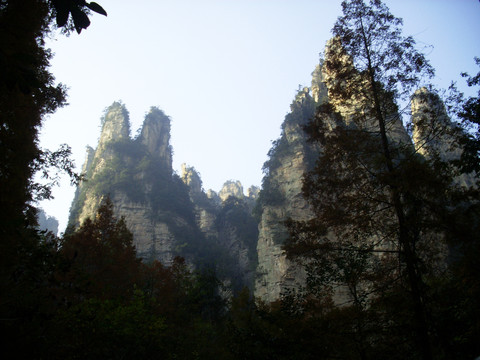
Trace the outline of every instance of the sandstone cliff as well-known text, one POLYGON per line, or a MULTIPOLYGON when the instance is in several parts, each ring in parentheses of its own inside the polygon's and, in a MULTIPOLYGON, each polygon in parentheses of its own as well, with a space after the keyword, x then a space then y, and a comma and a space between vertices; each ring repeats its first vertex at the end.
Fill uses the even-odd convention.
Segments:
MULTIPOLYGON (((301 266, 288 260, 282 248, 283 243, 288 235, 282 223, 288 218, 295 220, 309 220, 313 216, 306 201, 302 195, 303 175, 311 166, 322 150, 309 143, 302 127, 315 118, 316 106, 328 102, 333 115, 327 125, 331 130, 341 122, 348 126, 368 131, 378 131, 378 125, 374 119, 366 118, 362 115, 371 110, 361 107, 370 102, 363 101, 363 91, 353 91, 365 85, 364 75, 355 72, 351 58, 346 54, 337 38, 333 38, 326 44, 325 57, 316 68, 313 74, 311 89, 306 88, 298 94, 291 106, 291 113, 287 115, 283 124, 281 137, 275 142, 269 153, 270 158, 264 165, 265 177, 257 206, 260 211, 259 237, 257 246, 258 262, 255 295, 265 301, 269 302, 278 299, 282 292, 289 289, 298 289, 304 284, 305 276, 301 266), (346 79, 339 79, 325 64, 336 64, 331 69, 340 69, 355 74, 346 79), (339 97, 339 90, 352 89, 352 96, 348 101, 339 97)), ((387 110, 387 130, 390 143, 395 146, 413 147, 411 140, 401 121, 396 106, 392 103, 387 110)), ((343 297, 343 289, 337 289, 337 300, 343 297)))
POLYGON ((193 167, 183 165, 180 177, 172 171, 172 152, 170 144, 170 120, 160 109, 152 107, 146 117, 137 139, 130 139, 130 126, 128 112, 123 104, 115 102, 106 111, 102 121, 102 129, 97 149, 87 148, 87 155, 82 170, 87 179, 78 185, 70 214, 70 225, 77 226, 87 218, 93 216, 103 196, 109 195, 113 203, 116 216, 123 216, 133 236, 138 255, 146 261, 159 260, 168 265, 176 255, 184 256, 193 267, 214 266, 218 276, 235 290, 247 285, 251 286, 256 255, 251 244, 257 241, 257 224, 250 215, 253 201, 258 191, 244 197, 242 185, 238 182, 227 182, 218 196, 214 191, 204 192, 200 177, 193 167), (244 223, 240 226, 236 220, 243 217, 244 223), (228 200, 232 197, 238 200, 235 204, 228 200))

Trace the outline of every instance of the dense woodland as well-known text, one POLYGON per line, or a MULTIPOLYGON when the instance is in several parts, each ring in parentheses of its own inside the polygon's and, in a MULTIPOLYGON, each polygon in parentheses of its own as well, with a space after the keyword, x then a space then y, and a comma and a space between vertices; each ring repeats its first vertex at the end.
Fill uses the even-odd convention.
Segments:
MULTIPOLYGON (((303 191, 316 216, 309 222, 287 221, 290 236, 283 246, 289 257, 306 268, 308 277, 304 290, 286 291, 279 300, 269 305, 253 298, 247 287, 229 299, 221 295, 221 285, 212 269, 192 270, 180 256, 168 267, 156 261, 144 262, 137 257, 132 237, 123 219, 115 217, 111 201, 106 197, 95 216, 60 238, 37 228, 35 201, 49 197, 61 171, 67 172, 75 183, 82 177, 74 172, 67 145, 53 152, 38 148, 38 134, 44 117, 65 104, 66 89, 56 84, 48 68, 51 53, 43 43, 53 25, 67 33, 88 28, 90 11, 107 15, 100 5, 82 0, 4 0, 0 2, 0 330, 2 334, 1 357, 5 359, 375 359, 473 359, 480 355, 480 255, 479 202, 480 96, 466 98, 453 88, 444 100, 456 126, 442 129, 462 151, 461 157, 446 159, 434 151, 426 157, 410 145, 393 141, 388 132, 392 113, 400 113, 399 104, 410 99, 416 88, 435 73, 425 56, 416 50, 414 38, 401 35, 401 20, 393 16, 381 1, 344 0, 343 13, 333 27, 335 46, 324 66, 330 75, 329 99, 324 99, 305 129, 311 141, 323 149, 305 178, 303 191), (338 109, 354 100, 361 111, 347 116, 338 109), (349 301, 342 303, 334 300, 337 288, 345 288, 349 301), (40 172, 48 181, 46 185, 36 184, 33 175, 40 172), (468 175, 472 185, 459 184, 458 179, 468 175)), ((265 166, 267 174, 285 148, 277 141, 265 166)), ((259 198, 265 202, 274 202, 279 194, 266 182, 259 198)), ((232 201, 226 205, 223 219, 234 216, 239 205, 232 201)), ((479 87, 480 72, 476 75, 463 74, 469 86, 479 87)), ((432 123, 427 115, 422 124, 427 135, 432 123)))

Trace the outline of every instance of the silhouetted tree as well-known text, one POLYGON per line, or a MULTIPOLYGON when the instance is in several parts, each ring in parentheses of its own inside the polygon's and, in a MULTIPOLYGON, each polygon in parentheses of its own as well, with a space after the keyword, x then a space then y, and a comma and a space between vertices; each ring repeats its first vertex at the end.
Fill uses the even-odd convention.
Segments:
POLYGON ((38 132, 43 118, 65 104, 66 94, 64 85, 55 85, 53 76, 48 70, 51 51, 45 48, 44 39, 50 31, 50 27, 54 14, 62 18, 58 25, 68 27, 70 23, 79 30, 88 26, 84 19, 89 8, 96 12, 105 13, 103 9, 94 3, 88 4, 84 1, 10 0, 1 2, 0 7, 0 176, 0 237, 1 289, 1 293, 11 285, 12 266, 18 262, 19 247, 26 245, 31 239, 31 229, 35 224, 35 212, 30 203, 37 195, 41 198, 50 196, 49 186, 41 186, 33 181, 33 174, 40 170, 53 182, 57 181, 56 175, 52 176, 47 169, 53 166, 67 171, 72 175, 72 164, 68 158, 70 151, 68 147, 63 147, 55 152, 41 150, 38 145, 38 132), (68 21, 70 12, 73 20, 68 21))
POLYGON ((140 259, 136 257, 136 252, 133 243, 133 236, 126 226, 124 218, 116 219, 113 213, 113 204, 107 196, 102 202, 94 219, 88 219, 73 233, 64 237, 61 251, 70 263, 70 270, 66 273, 64 282, 70 281, 77 286, 84 285, 80 292, 81 297, 90 296, 90 297, 107 298, 125 297, 133 291, 134 285, 138 280, 140 259))
MULTIPOLYGON (((59 26, 68 25, 68 15, 73 14, 70 23, 80 29, 88 26, 85 21, 76 24, 75 18, 84 17, 77 12, 86 13, 90 6, 92 10, 103 13, 99 6, 81 1, 60 0, 56 1, 40 0, 8 0, 0 2, 0 299, 0 325, 25 321, 17 312, 12 313, 9 305, 17 302, 22 291, 28 293, 28 287, 35 288, 38 284, 26 275, 32 271, 28 267, 36 263, 50 264, 49 258, 33 258, 47 254, 43 251, 45 243, 44 236, 36 230, 36 212, 31 201, 51 197, 50 186, 58 181, 57 173, 50 171, 52 167, 58 170, 64 170, 71 175, 73 180, 78 179, 72 172, 73 166, 69 158, 70 150, 66 145, 54 152, 40 149, 38 143, 38 134, 43 118, 65 104, 66 90, 62 84, 55 85, 53 76, 48 69, 52 54, 45 46, 44 39, 49 34, 54 14, 66 13, 60 8, 67 6, 69 10, 65 23, 59 22, 59 26), (37 184, 33 179, 33 174, 39 170, 50 182, 46 185, 37 184)), ((47 274, 38 272, 39 278, 47 274)))

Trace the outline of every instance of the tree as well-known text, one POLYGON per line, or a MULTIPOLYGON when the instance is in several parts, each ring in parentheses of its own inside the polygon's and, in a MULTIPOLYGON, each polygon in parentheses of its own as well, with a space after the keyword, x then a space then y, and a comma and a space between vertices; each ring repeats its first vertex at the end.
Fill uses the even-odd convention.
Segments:
POLYGON ((126 226, 124 218, 116 219, 113 213, 113 204, 109 198, 104 198, 94 220, 88 219, 81 225, 79 229, 70 235, 66 235, 62 245, 61 251, 70 263, 70 269, 65 275, 64 283, 70 281, 76 286, 85 286, 81 289, 81 297, 90 296, 101 298, 115 298, 120 296, 124 297, 133 291, 134 285, 138 280, 140 259, 136 257, 136 252, 133 243, 133 236, 126 226))
POLYGON ((6 304, 16 301, 13 295, 20 289, 27 291, 28 286, 20 285, 25 279, 24 274, 29 272, 28 265, 41 260, 32 258, 42 252, 44 236, 36 231, 36 211, 33 204, 35 200, 51 197, 50 187, 58 181, 57 174, 50 171, 52 167, 70 174, 73 180, 78 179, 73 172, 73 165, 69 157, 71 151, 65 146, 54 152, 40 149, 38 142, 38 134, 43 118, 65 104, 66 90, 62 84, 55 85, 55 80, 48 68, 52 54, 45 46, 44 40, 51 30, 51 25, 55 15, 63 14, 58 26, 66 29, 75 27, 79 30, 88 26, 85 21, 90 6, 93 11, 103 13, 99 6, 79 0, 6 0, 0 2, 0 285, 0 296, 4 300, 0 304, 1 321, 11 321, 12 314, 6 304), (34 181, 33 176, 38 170, 51 181, 46 185, 40 185, 34 181), (83 17, 83 23, 74 19, 83 17), (68 11, 60 10, 66 6, 68 11))
MULTIPOLYGON (((472 131, 468 132, 463 140, 464 150, 461 161, 463 169, 466 173, 473 171, 480 174, 480 90, 479 90, 476 97, 470 97, 464 100, 460 101, 460 109, 457 109, 457 115, 466 127, 472 131)), ((480 71, 474 76, 469 76, 466 72, 461 75, 467 79, 467 85, 471 87, 480 85, 480 71)), ((476 64, 480 66, 480 58, 476 57, 475 60, 476 64)))
POLYGON ((43 118, 65 104, 66 90, 62 84, 55 85, 53 76, 48 70, 51 53, 45 46, 44 39, 50 31, 53 17, 57 16, 59 27, 64 27, 67 31, 75 27, 79 31, 87 27, 88 13, 89 9, 106 15, 105 11, 97 4, 78 0, 73 1, 65 0, 7 0, 0 3, 0 180, 0 235, 2 239, 0 246, 0 262, 2 266, 0 273, 2 286, 11 287, 10 276, 13 268, 18 261, 19 248, 26 246, 29 241, 38 241, 32 239, 32 229, 36 224, 35 213, 32 203, 36 196, 50 196, 49 187, 41 186, 33 181, 33 174, 39 170, 50 176, 48 168, 52 166, 65 170, 73 176, 72 163, 68 157, 70 153, 68 147, 64 147, 55 152, 45 151, 38 147, 38 134, 43 118))
MULTIPOLYGON (((291 238, 284 247, 290 257, 304 260, 310 275, 307 285, 312 289, 324 291, 341 285, 347 289, 347 297, 360 309, 370 309, 375 300, 403 288, 410 295, 406 303, 412 315, 413 336, 420 358, 432 359, 432 324, 427 307, 427 282, 441 270, 448 252, 444 241, 445 221, 459 198, 466 202, 468 197, 461 197, 462 189, 453 185, 454 174, 445 162, 428 160, 417 152, 402 124, 398 106, 399 101, 406 100, 422 81, 433 76, 434 72, 423 54, 416 49, 414 38, 401 36, 402 20, 393 16, 381 1, 350 0, 342 2, 343 14, 333 26, 334 37, 326 47, 323 69, 325 83, 328 89, 328 102, 320 106, 315 117, 307 128, 311 141, 322 144, 322 151, 314 169, 305 176, 303 191, 316 216, 309 222, 289 222, 291 238)), ((367 324, 358 322, 358 334, 362 337, 361 331, 367 324)), ((360 349, 360 358, 367 358, 368 354, 360 349)))

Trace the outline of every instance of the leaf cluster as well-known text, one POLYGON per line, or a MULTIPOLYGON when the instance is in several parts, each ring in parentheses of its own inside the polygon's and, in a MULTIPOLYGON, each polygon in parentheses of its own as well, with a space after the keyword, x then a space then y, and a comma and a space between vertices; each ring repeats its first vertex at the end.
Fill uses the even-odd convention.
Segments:
POLYGON ((50 0, 50 5, 52 8, 52 12, 56 20, 57 27, 64 28, 64 32, 68 32, 75 29, 79 35, 83 29, 87 29, 91 22, 88 16, 90 15, 90 10, 102 15, 107 16, 107 12, 96 2, 87 2, 84 0, 50 0))

